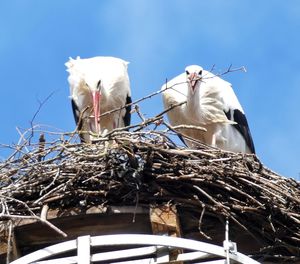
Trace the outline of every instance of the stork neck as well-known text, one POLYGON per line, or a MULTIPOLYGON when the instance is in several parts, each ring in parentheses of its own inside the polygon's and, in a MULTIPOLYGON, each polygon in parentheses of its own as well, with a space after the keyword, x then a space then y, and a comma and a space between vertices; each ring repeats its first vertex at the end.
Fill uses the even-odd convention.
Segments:
POLYGON ((200 111, 201 113, 201 109, 200 92, 200 85, 197 85, 196 89, 195 87, 195 91, 194 94, 190 88, 188 89, 187 100, 187 107, 190 113, 193 115, 197 116, 200 111))

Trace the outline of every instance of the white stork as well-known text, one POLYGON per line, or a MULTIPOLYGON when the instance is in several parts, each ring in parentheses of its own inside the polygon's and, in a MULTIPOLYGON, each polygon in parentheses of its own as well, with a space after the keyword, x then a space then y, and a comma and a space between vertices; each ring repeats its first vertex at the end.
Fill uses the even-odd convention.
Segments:
POLYGON ((131 103, 131 96, 129 79, 127 71, 128 62, 118 58, 110 57, 96 57, 84 59, 78 57, 75 59, 70 58, 65 64, 69 73, 68 81, 70 86, 70 95, 72 102, 72 106, 74 117, 80 132, 81 141, 86 142, 92 142, 96 136, 108 131, 115 129, 113 128, 128 126, 130 123, 130 114, 131 106, 128 106, 112 113, 101 116, 105 112, 120 108, 131 103))
MULTIPOLYGON (((168 112, 169 121, 172 126, 186 125, 203 127, 207 131, 202 131, 198 129, 185 128, 178 130, 183 134, 207 144, 216 147, 226 150, 235 152, 256 153, 246 117, 242 108, 234 92, 230 83, 196 65, 186 67, 185 72, 179 75, 162 86, 164 105, 166 109, 173 105, 186 101, 186 104, 174 108, 168 112)), ((198 146, 192 140, 184 139, 184 143, 191 147, 198 146)))

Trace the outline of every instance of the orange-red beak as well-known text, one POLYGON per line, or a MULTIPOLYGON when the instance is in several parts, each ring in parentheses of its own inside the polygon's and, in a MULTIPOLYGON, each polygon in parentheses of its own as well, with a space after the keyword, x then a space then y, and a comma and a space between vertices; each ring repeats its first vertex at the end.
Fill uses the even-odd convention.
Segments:
POLYGON ((94 91, 92 92, 93 100, 93 105, 94 115, 94 119, 96 131, 97 134, 101 133, 100 132, 100 124, 99 126, 100 118, 100 103, 101 95, 100 91, 94 91))
POLYGON ((194 73, 190 73, 190 76, 189 74, 188 79, 190 86, 191 87, 193 92, 195 92, 196 85, 199 80, 199 77, 197 73, 195 71, 194 73))

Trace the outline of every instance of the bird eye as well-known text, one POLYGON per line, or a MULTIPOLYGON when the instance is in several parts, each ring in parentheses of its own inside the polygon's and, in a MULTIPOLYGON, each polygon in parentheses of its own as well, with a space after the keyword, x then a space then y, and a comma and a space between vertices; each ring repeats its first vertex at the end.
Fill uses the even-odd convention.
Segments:
POLYGON ((190 71, 185 70, 187 71, 185 71, 187 75, 191 74, 188 72, 190 71))
POLYGON ((100 90, 101 88, 101 80, 99 80, 97 84, 97 89, 100 90))
POLYGON ((202 70, 200 70, 199 73, 199 75, 202 75, 202 70))

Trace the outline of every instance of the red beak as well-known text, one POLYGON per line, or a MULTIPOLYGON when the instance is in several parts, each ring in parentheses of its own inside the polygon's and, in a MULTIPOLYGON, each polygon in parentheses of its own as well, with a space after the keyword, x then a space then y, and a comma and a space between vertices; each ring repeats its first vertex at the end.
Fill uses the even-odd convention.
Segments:
POLYGON ((100 127, 99 123, 100 119, 100 100, 101 96, 100 91, 94 91, 92 92, 93 100, 93 105, 94 115, 94 119, 96 131, 97 134, 101 133, 100 132, 100 127))
POLYGON ((189 82, 193 92, 195 91, 196 85, 199 79, 198 74, 196 73, 191 73, 188 78, 188 80, 189 82))

